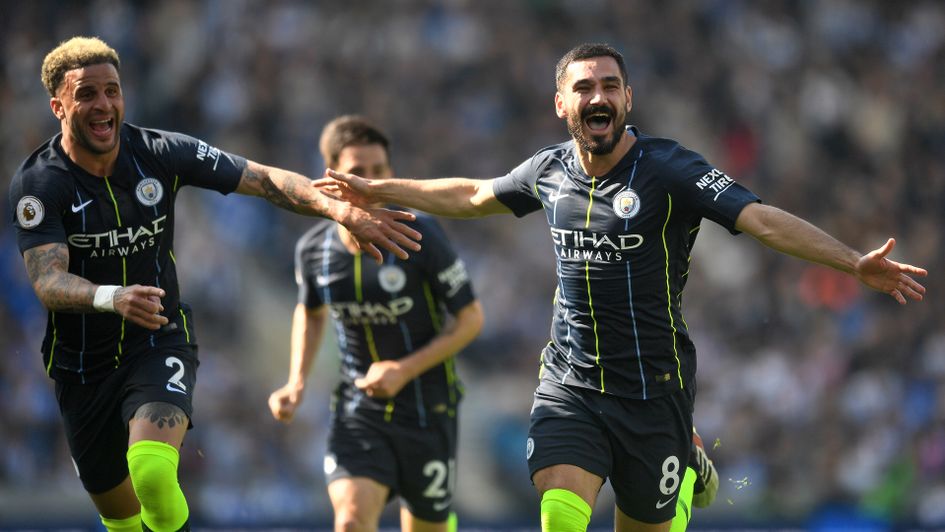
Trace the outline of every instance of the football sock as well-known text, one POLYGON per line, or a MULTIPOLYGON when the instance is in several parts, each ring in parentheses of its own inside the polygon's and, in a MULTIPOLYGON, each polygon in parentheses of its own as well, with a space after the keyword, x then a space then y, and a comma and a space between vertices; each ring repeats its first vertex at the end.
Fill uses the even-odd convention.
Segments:
POLYGON ((141 518, 140 514, 135 514, 137 515, 122 519, 112 519, 100 516, 102 522, 108 532, 137 532, 141 531, 141 518))
POLYGON ((179 454, 176 448, 163 442, 141 440, 132 445, 127 452, 127 460, 132 483, 141 505, 141 521, 147 528, 156 532, 170 532, 179 530, 188 520, 189 512, 186 500, 180 488, 177 473, 179 454))
POLYGON ((692 501, 695 481, 697 476, 695 470, 691 467, 687 467, 682 483, 677 500, 676 509, 676 513, 671 523, 670 532, 683 532, 687 529, 691 516, 692 501))
POLYGON ((458 528, 458 520, 457 516, 455 512, 450 512, 447 522, 447 532, 457 532, 458 528))
POLYGON ((590 521, 592 509, 588 503, 575 493, 564 489, 552 489, 544 492, 541 502, 541 528, 543 532, 585 532, 590 521))

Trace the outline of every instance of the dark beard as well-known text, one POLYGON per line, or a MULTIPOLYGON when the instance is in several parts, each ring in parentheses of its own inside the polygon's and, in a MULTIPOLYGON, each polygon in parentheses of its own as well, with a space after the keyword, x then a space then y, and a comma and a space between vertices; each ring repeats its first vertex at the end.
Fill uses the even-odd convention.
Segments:
POLYGON ((573 115, 569 115, 566 121, 569 133, 582 151, 590 153, 594 155, 605 155, 611 153, 619 141, 624 132, 623 124, 615 120, 619 117, 610 114, 614 128, 613 132, 609 137, 605 135, 602 136, 586 134, 583 128, 583 119, 602 109, 600 107, 594 108, 587 107, 579 120, 574 120, 573 115))
MULTIPOLYGON (((118 143, 120 135, 116 134, 114 138, 114 142, 109 146, 105 148, 96 147, 89 138, 81 129, 76 122, 73 122, 70 127, 73 139, 85 149, 92 153, 99 155, 103 155, 108 153, 113 150, 118 143)), ((116 118, 114 123, 119 124, 118 119, 116 118)))

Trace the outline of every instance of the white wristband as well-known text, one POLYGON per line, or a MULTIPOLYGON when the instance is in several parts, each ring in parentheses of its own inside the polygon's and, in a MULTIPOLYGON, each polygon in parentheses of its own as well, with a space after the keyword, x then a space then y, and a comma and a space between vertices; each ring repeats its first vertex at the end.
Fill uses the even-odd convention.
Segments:
POLYGON ((115 294, 122 286, 108 285, 101 285, 96 290, 93 302, 93 308, 100 312, 115 312, 114 301, 115 294))

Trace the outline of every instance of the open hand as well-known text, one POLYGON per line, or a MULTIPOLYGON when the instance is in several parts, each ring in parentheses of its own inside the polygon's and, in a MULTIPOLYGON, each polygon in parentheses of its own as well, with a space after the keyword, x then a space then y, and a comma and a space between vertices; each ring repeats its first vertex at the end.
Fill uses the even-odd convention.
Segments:
POLYGON ((873 289, 890 295, 902 305, 907 303, 906 298, 921 301, 926 291, 925 287, 913 279, 910 275, 925 277, 928 272, 924 269, 893 261, 886 258, 895 246, 895 239, 890 238, 883 246, 861 257, 855 266, 854 273, 863 284, 873 289))
POLYGON ((370 194, 370 181, 352 174, 341 173, 326 168, 325 177, 313 182, 313 186, 327 196, 342 202, 346 207, 335 219, 349 230, 361 250, 374 258, 378 264, 383 263, 383 257, 377 246, 387 249, 403 260, 408 259, 408 253, 404 248, 414 251, 419 251, 421 234, 402 222, 416 220, 416 215, 409 212, 371 206, 379 203, 370 194))
POLYGON ((409 212, 393 210, 382 208, 371 208, 363 209, 350 204, 336 220, 347 228, 354 238, 361 250, 373 257, 379 264, 383 262, 383 256, 376 246, 382 247, 390 251, 400 259, 408 259, 408 254, 404 248, 414 251, 420 251, 419 241, 422 235, 402 222, 416 220, 415 215, 409 212))
POLYGON ((369 190, 369 181, 353 174, 340 173, 327 168, 323 177, 312 181, 312 185, 321 192, 337 200, 346 202, 361 208, 366 208, 375 202, 371 197, 369 190))

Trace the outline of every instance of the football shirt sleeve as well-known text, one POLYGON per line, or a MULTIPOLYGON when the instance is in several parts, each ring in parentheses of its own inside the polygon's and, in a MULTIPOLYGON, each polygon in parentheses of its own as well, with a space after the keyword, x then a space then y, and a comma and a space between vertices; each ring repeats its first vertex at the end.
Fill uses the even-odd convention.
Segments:
POLYGON ((70 194, 63 186, 55 186, 60 181, 49 175, 41 173, 19 173, 14 176, 9 192, 9 204, 12 221, 16 234, 18 246, 21 253, 36 246, 52 243, 66 243, 66 234, 62 216, 65 209, 70 209, 70 194))
POLYGON ((681 200, 697 214, 721 225, 733 234, 740 233, 735 228, 735 223, 740 212, 747 204, 761 201, 756 195, 720 170, 712 166, 698 153, 677 146, 670 154, 665 163, 662 178, 666 184, 668 190, 673 197, 681 200))
POLYGON ((526 160, 507 174, 494 180, 493 185, 493 191, 497 199, 512 211, 518 217, 522 217, 543 207, 535 189, 540 170, 546 165, 550 155, 550 151, 542 151, 526 160))
POLYGON ((418 255, 427 274, 427 281, 430 285, 436 299, 443 302, 450 313, 455 314, 469 303, 475 300, 468 273, 462 260, 457 256, 441 226, 432 218, 421 215, 418 219, 419 230, 424 234, 424 244, 418 255))
POLYGON ((228 194, 236 190, 247 164, 245 158, 225 152, 199 139, 178 133, 165 132, 168 152, 173 170, 180 179, 180 184, 215 190, 224 194, 228 194))
POLYGON ((311 253, 310 252, 312 239, 310 233, 299 239, 296 245, 294 262, 295 264, 295 278, 298 289, 298 303, 302 304, 309 309, 314 309, 322 306, 324 302, 316 281, 317 272, 315 271, 311 253))

